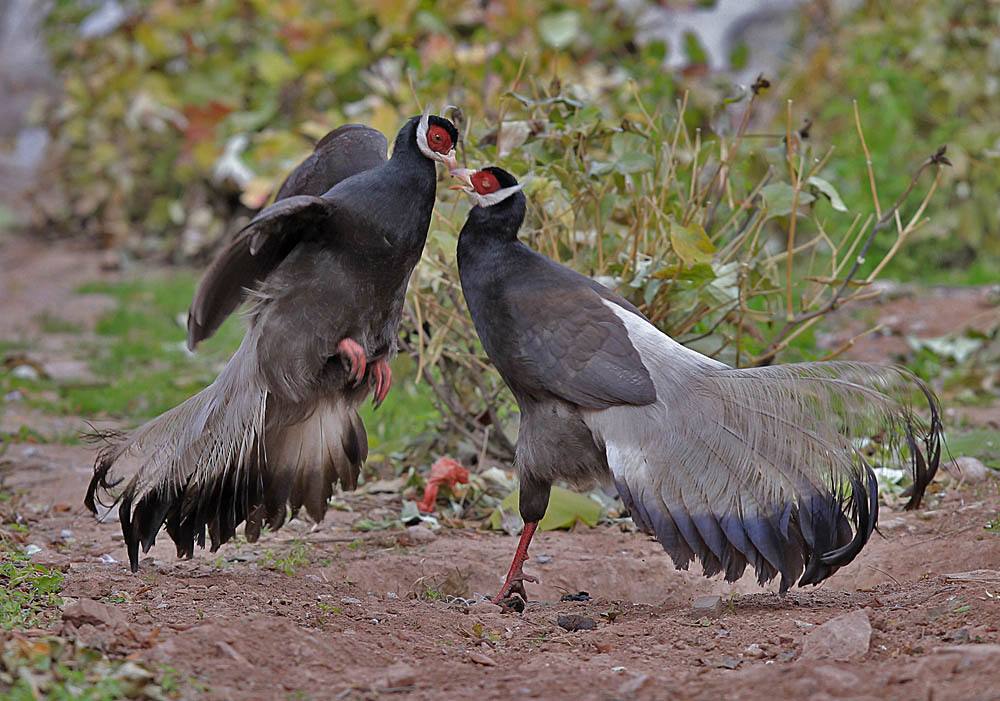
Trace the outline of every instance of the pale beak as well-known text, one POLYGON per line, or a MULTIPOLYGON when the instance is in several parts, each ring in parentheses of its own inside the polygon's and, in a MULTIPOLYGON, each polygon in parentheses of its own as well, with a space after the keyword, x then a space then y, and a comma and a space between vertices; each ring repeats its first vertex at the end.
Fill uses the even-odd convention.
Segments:
POLYGON ((452 186, 448 189, 457 190, 463 190, 469 192, 473 192, 474 188, 471 178, 476 171, 469 169, 465 169, 456 167, 450 170, 451 176, 460 180, 462 184, 452 186))
POLYGON ((459 165, 457 159, 455 149, 452 149, 445 157, 443 162, 446 167, 451 171, 457 169, 459 165))

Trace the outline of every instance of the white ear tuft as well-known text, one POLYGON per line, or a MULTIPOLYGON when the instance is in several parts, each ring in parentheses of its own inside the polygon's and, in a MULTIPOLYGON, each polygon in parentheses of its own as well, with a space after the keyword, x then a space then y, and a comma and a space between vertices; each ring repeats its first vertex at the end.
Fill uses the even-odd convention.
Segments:
POLYGON ((516 185, 498 190, 494 192, 484 195, 472 192, 478 206, 483 207, 487 207, 492 206, 501 202, 517 192, 522 190, 524 185, 520 183, 516 185))

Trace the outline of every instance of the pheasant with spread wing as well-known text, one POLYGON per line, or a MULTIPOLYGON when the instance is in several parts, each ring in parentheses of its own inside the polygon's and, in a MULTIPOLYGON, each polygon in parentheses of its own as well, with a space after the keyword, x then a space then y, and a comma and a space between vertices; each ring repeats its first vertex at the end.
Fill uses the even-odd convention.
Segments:
POLYGON ((367 452, 367 437, 357 409, 371 390, 377 403, 383 401, 391 383, 389 360, 394 355, 406 286, 424 247, 436 193, 436 162, 454 168, 458 132, 449 120, 427 114, 408 120, 396 138, 391 158, 386 157, 387 141, 380 132, 358 125, 344 126, 328 134, 280 188, 278 201, 263 210, 219 252, 198 286, 188 317, 189 347, 212 335, 231 312, 248 301, 248 328, 241 345, 212 385, 178 406, 128 434, 104 436, 108 444, 99 454, 85 502, 93 512, 116 505, 133 572, 138 568, 139 550, 147 551, 164 525, 180 556, 192 556, 195 542, 204 547, 207 532, 213 550, 234 536, 237 525, 245 521, 247 540, 255 541, 265 523, 274 530, 302 507, 319 522, 336 483, 353 489, 367 452))

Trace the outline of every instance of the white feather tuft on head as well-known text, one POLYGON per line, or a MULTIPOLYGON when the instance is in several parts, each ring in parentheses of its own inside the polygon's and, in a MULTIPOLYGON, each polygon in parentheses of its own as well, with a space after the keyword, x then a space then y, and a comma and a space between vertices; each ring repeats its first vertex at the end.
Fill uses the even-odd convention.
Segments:
POLYGON ((479 207, 489 207, 497 204, 503 201, 515 193, 523 190, 523 184, 519 183, 515 185, 495 191, 484 195, 474 191, 468 192, 479 207))
POLYGON ((428 105, 425 109, 418 124, 417 131, 417 145, 423 155, 433 160, 440 160, 440 154, 435 153, 429 146, 427 142, 427 138, 429 126, 430 107, 428 105))

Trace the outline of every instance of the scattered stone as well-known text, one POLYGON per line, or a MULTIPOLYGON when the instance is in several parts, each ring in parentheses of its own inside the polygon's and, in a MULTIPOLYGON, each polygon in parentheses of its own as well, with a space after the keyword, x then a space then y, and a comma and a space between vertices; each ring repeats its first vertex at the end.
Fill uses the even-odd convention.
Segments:
POLYGON ((560 601, 565 602, 586 602, 591 601, 592 598, 587 591, 581 591, 575 594, 568 593, 561 596, 560 601))
POLYGON ((985 481, 991 474, 991 470, 982 462, 975 457, 967 456, 963 456, 954 460, 954 462, 949 461, 942 463, 946 470, 955 478, 968 483, 977 483, 985 481))
POLYGON ((622 666, 615 666, 611 668, 611 672, 618 674, 624 673, 626 671, 626 667, 622 666))
POLYGON ((474 663, 485 666, 494 667, 498 665, 493 659, 482 653, 474 651, 469 653, 469 659, 474 663))
POLYGON ((346 605, 360 605, 363 603, 362 600, 355 597, 342 597, 340 602, 346 605))
POLYGON ((110 554, 106 553, 101 555, 98 559, 101 563, 108 564, 116 564, 118 561, 110 554))
POLYGON ((548 564, 554 561, 554 559, 552 556, 545 554, 539 554, 533 558, 535 564, 541 565, 548 564))
POLYGON ((34 544, 28 544, 24 549, 24 554, 29 557, 41 553, 43 549, 39 546, 34 544))
POLYGON ((98 627, 103 626, 117 627, 127 625, 128 620, 125 614, 119 610, 90 599, 82 598, 63 610, 63 620, 77 626, 88 624, 98 627))
POLYGON ((742 661, 740 659, 730 656, 723 656, 718 658, 701 658, 700 661, 705 667, 734 670, 738 668, 742 661))
POLYGON ((397 689, 414 686, 417 680, 417 673, 411 666, 401 662, 392 665, 386 669, 382 679, 383 686, 389 689, 397 689))
POLYGON ((435 541, 438 536, 429 528, 420 524, 407 527, 405 531, 398 536, 397 540, 401 545, 408 546, 412 546, 426 544, 435 541))
POLYGON ((36 381, 40 379, 41 375, 37 369, 31 365, 23 364, 13 368, 11 374, 14 378, 33 381, 36 381))
POLYGON ((502 607, 487 600, 481 600, 469 606, 469 612, 477 614, 487 614, 502 613, 502 607))
POLYGON ((635 695, 652 684, 655 680, 647 674, 638 674, 620 685, 618 692, 621 696, 627 697, 635 695))
POLYGON ((815 624, 804 621, 799 620, 795 619, 794 623, 798 628, 803 629, 811 629, 815 627, 815 624))
POLYGON ((46 568, 65 572, 69 570, 71 560, 69 556, 49 550, 43 550, 30 558, 33 564, 39 565, 46 568))
POLYGON ((570 632, 576 632, 582 630, 592 630, 596 629, 597 625, 595 620, 586 616, 574 614, 564 614, 558 616, 557 623, 560 627, 570 632))
POLYGON ((970 631, 966 628, 963 627, 949 632, 943 637, 944 641, 959 644, 968 643, 971 639, 970 631))
POLYGON ((868 651, 872 632, 872 628, 867 611, 863 609, 850 612, 836 617, 817 627, 804 640, 802 658, 807 659, 815 659, 828 658, 839 661, 846 661, 864 656, 868 651))
POLYGON ((757 643, 754 643, 746 647, 743 654, 748 657, 758 659, 762 658, 766 656, 765 650, 757 643))
POLYGON ((718 616, 723 610, 722 600, 720 596, 715 595, 696 596, 692 605, 692 612, 696 618, 708 616, 718 616))
POLYGON ((595 650, 600 653, 604 654, 609 653, 613 650, 613 646, 610 642, 604 641, 599 641, 594 643, 595 650))

